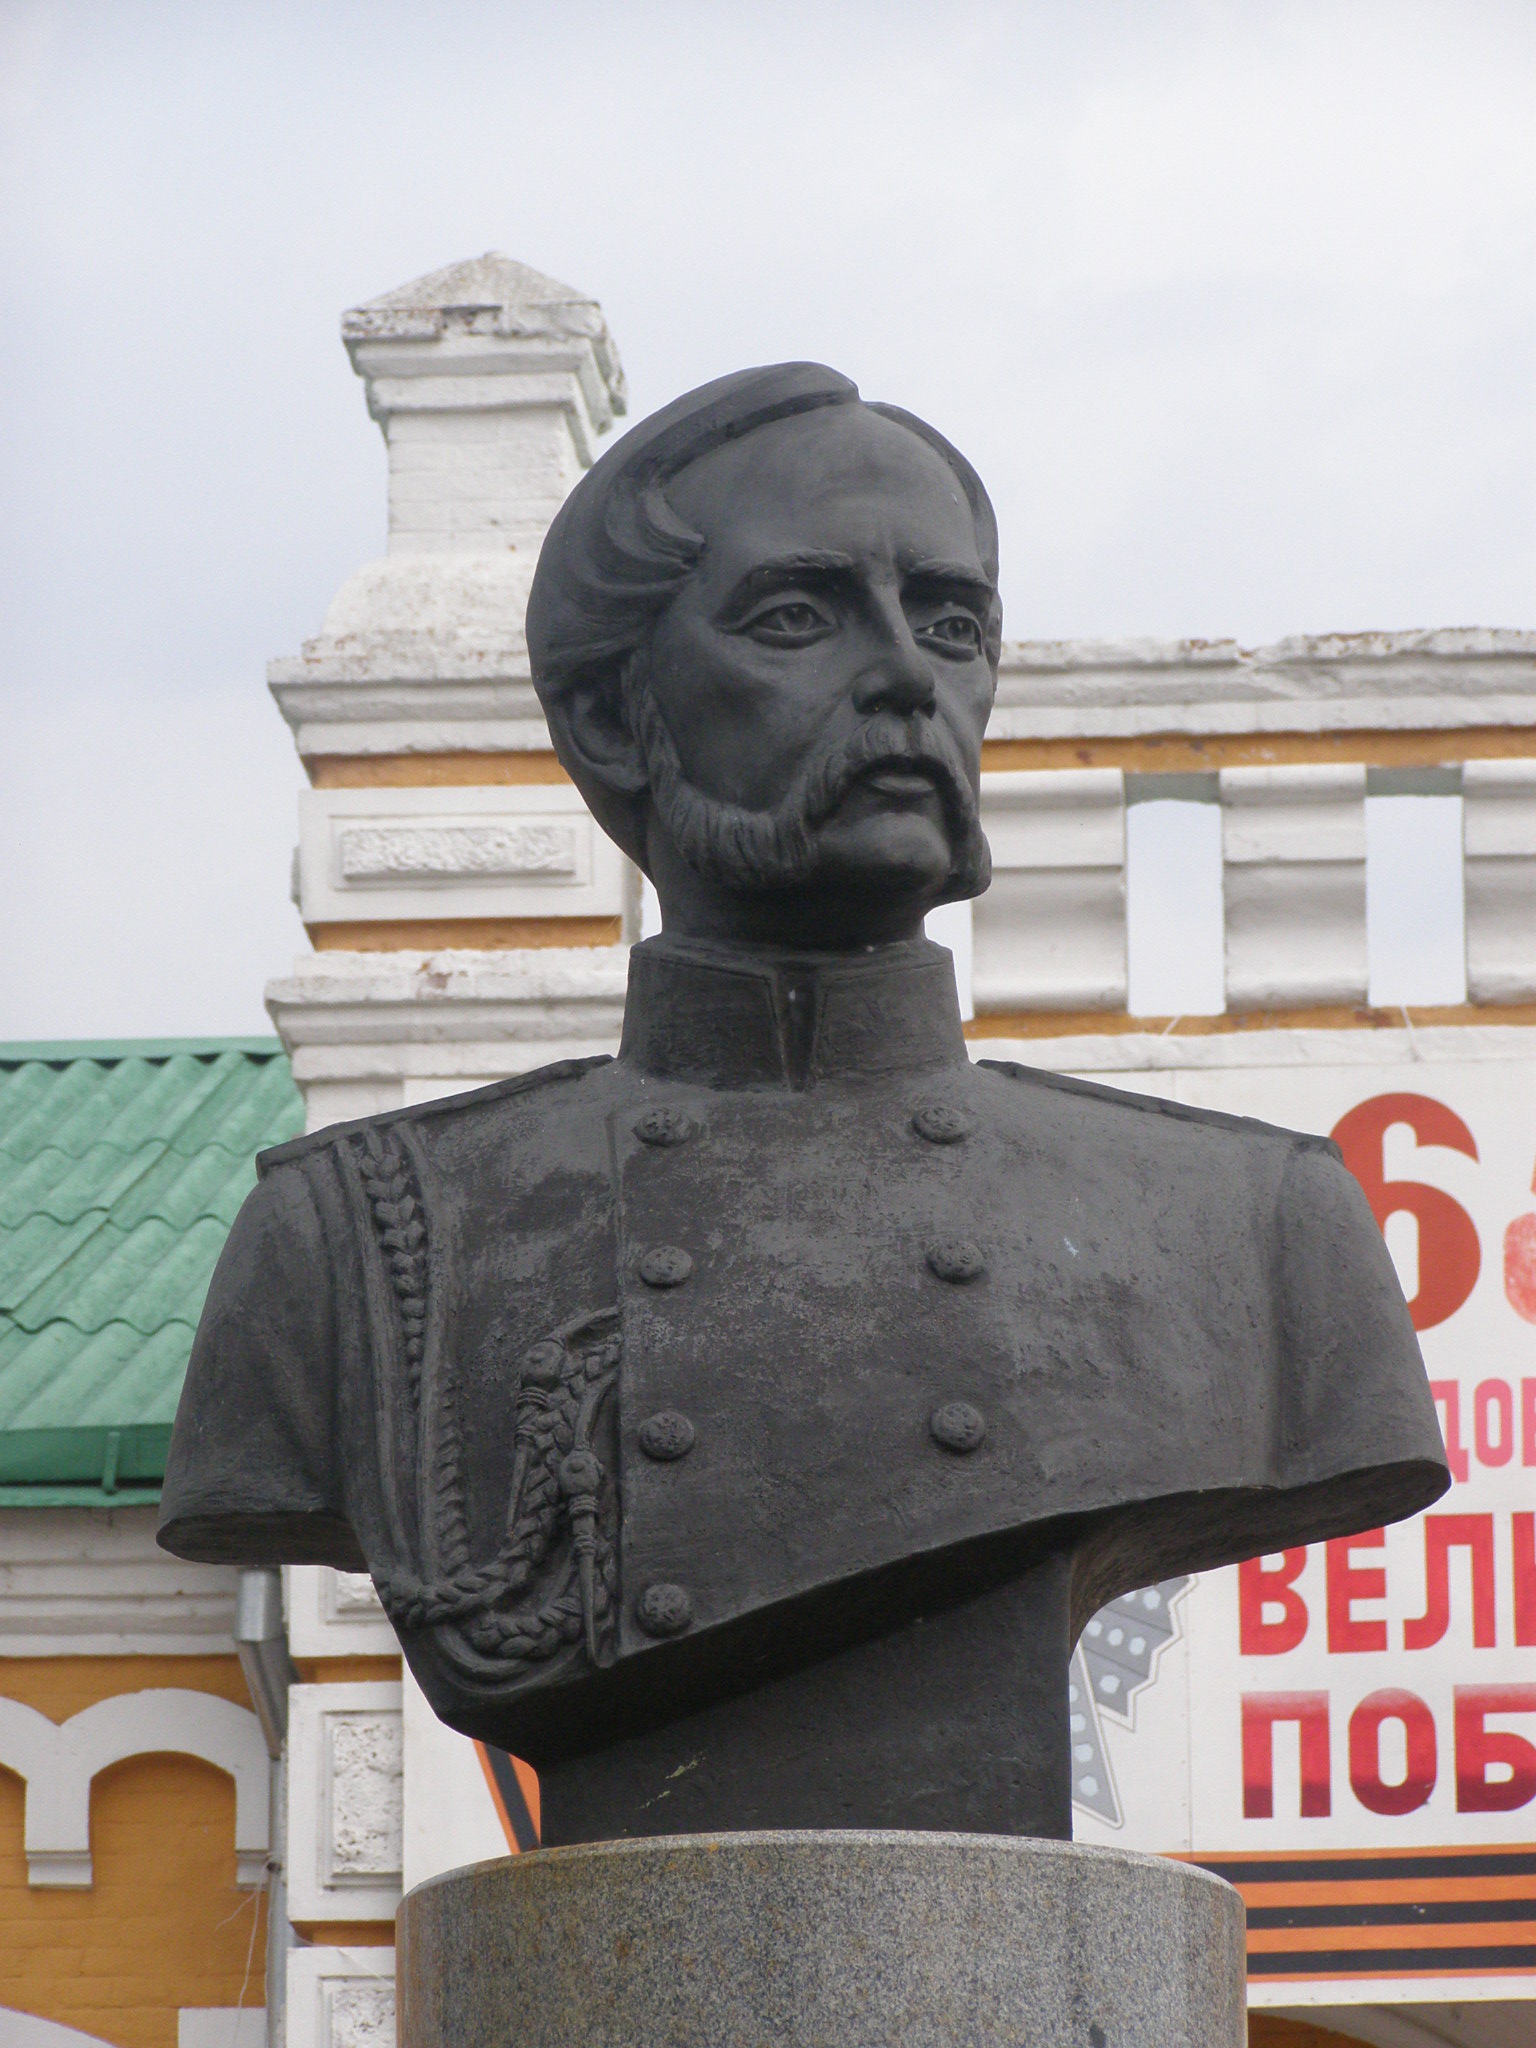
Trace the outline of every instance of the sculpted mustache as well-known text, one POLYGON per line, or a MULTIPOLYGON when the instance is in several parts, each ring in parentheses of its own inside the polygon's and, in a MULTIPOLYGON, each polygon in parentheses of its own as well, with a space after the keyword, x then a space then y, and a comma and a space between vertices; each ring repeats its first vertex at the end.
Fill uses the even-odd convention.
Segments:
POLYGON ((784 799, 771 811, 755 811, 705 797, 685 776, 672 736, 641 676, 631 668, 624 677, 632 726, 642 751, 657 813, 680 853, 695 870, 732 889, 789 887, 810 879, 817 867, 816 827, 833 813, 857 778, 878 766, 924 768, 933 775, 957 849, 955 875, 961 895, 976 895, 988 885, 990 859, 964 762, 944 729, 925 721, 881 713, 803 772, 784 799))
POLYGON ((836 810, 856 780, 878 768, 917 768, 931 772, 950 816, 966 823, 975 817, 976 804, 963 768, 938 727, 886 717, 874 719, 812 768, 791 806, 812 825, 821 823, 836 810))

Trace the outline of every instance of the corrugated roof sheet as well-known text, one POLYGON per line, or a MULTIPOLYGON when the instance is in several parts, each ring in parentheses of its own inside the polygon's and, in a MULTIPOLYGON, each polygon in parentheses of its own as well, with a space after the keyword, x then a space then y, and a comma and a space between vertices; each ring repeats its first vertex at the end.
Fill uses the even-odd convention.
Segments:
POLYGON ((301 1132, 304 1111, 280 1045, 274 1040, 0 1044, 0 1486, 79 1490, 79 1498, 143 1498, 157 1487, 195 1328, 211 1275, 235 1214, 254 1181, 254 1154, 301 1132))

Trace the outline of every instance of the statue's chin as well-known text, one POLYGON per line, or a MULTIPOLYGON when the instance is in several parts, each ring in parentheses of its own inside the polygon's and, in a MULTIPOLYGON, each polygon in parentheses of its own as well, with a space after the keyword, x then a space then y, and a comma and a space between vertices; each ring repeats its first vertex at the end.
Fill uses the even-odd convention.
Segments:
POLYGON ((919 813, 888 813, 851 819, 841 817, 828 822, 817 834, 817 881, 822 888, 843 889, 892 901, 904 899, 923 908, 948 891, 954 871, 954 849, 942 824, 919 813))

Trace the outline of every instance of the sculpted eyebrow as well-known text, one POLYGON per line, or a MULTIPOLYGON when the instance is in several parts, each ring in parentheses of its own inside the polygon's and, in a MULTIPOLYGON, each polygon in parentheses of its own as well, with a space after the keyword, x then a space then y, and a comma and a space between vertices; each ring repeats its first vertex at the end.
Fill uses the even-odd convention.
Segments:
POLYGON ((850 556, 831 550, 801 550, 757 564, 742 577, 732 589, 721 608, 720 617, 724 620, 739 619, 761 598, 797 584, 821 587, 845 584, 857 575, 857 566, 850 556))
POLYGON ((904 578, 906 587, 916 586, 939 594, 952 593, 969 602, 989 606, 996 594, 993 585, 971 565, 938 561, 923 561, 909 567, 904 578))

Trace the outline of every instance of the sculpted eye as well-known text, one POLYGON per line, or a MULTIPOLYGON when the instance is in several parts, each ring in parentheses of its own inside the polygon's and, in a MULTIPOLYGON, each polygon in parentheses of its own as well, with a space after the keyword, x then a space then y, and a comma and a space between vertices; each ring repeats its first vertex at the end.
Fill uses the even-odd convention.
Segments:
POLYGON ((917 637, 944 650, 969 656, 980 654, 983 648, 982 629, 977 619, 969 613, 957 610, 945 613, 919 627, 917 637))
POLYGON ((831 629, 832 622, 819 607, 803 599, 792 599, 771 606, 757 613, 748 621, 747 629, 755 639, 774 645, 795 645, 808 643, 831 629))

